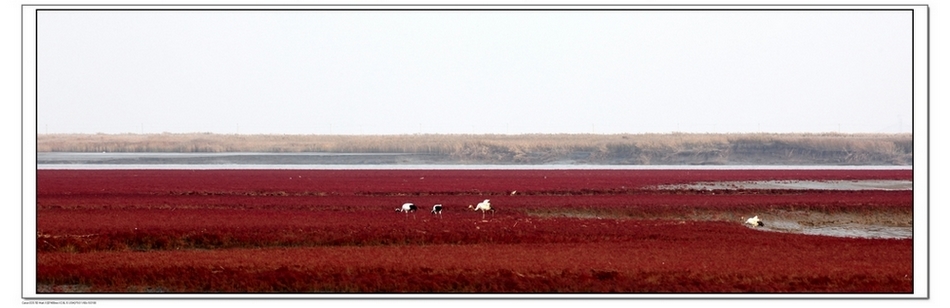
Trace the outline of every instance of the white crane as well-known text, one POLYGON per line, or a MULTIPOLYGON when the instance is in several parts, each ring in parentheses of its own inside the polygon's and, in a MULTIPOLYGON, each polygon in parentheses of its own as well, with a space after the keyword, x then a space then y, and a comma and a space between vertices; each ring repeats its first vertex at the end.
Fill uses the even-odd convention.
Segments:
POLYGON ((431 213, 434 214, 438 214, 441 219, 442 216, 442 210, 443 208, 442 204, 435 204, 432 208, 431 213))
POLYGON ((475 206, 471 205, 469 205, 468 209, 472 209, 475 211, 482 211, 483 215, 483 220, 485 217, 485 212, 489 211, 492 212, 492 216, 494 214, 495 210, 491 205, 489 201, 489 199, 485 199, 485 200, 479 203, 475 206))
POLYGON ((764 226, 764 224, 757 216, 753 216, 755 217, 750 218, 745 221, 745 223, 753 227, 759 227, 764 226))
POLYGON ((404 203, 401 208, 396 208, 395 211, 398 212, 402 212, 406 213, 408 219, 408 214, 411 212, 415 212, 417 209, 416 205, 412 203, 404 203))

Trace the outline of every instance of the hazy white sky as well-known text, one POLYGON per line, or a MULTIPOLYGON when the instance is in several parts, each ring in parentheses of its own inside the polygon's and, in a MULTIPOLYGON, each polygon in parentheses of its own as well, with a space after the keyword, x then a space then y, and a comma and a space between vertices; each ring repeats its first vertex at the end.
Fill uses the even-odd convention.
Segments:
POLYGON ((182 132, 319 134, 508 133, 794 132, 911 132, 912 115, 912 12, 906 11, 161 11, 40 11, 38 15, 37 133, 139 133, 182 132))

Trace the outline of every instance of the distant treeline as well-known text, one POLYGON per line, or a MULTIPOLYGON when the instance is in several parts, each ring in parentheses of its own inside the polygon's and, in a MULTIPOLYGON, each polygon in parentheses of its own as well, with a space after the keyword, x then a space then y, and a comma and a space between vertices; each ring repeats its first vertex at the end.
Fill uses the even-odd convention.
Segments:
POLYGON ((673 165, 695 164, 832 165, 911 165, 913 158, 913 136, 909 134, 772 134, 760 133, 738 134, 532 134, 510 135, 423 134, 401 135, 246 135, 199 133, 183 134, 164 133, 160 134, 42 134, 37 136, 37 152, 165 152, 198 153, 249 152, 284 153, 305 152, 356 153, 397 153, 424 154, 441 163, 534 164, 568 163, 583 164, 673 165))

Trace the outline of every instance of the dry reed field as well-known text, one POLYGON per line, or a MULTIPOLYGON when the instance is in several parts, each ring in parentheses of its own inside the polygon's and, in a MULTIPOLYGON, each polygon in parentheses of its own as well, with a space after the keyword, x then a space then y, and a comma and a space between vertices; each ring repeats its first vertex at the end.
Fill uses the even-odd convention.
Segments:
POLYGON ((472 163, 542 164, 568 161, 582 163, 655 165, 660 164, 758 164, 911 165, 913 157, 913 137, 909 134, 775 134, 758 133, 736 134, 546 134, 504 135, 456 135, 434 134, 400 135, 263 135, 179 134, 41 134, 37 136, 37 152, 156 152, 199 153, 252 152, 288 153, 315 152, 342 153, 405 153, 426 154, 437 158, 440 162, 472 163))

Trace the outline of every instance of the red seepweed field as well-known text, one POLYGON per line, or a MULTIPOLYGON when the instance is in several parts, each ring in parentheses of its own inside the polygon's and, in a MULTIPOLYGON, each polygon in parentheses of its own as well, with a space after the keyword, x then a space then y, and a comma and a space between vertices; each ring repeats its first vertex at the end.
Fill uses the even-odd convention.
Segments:
POLYGON ((904 238, 857 238, 809 235, 768 230, 771 221, 795 219, 800 225, 853 224, 912 226, 913 199, 911 190, 669 189, 663 185, 721 181, 800 180, 911 180, 912 170, 37 170, 37 293, 440 293, 445 294, 498 293, 913 293, 913 240, 904 238), (484 214, 466 208, 487 199, 497 211, 484 214), (756 215, 767 223, 766 229, 743 226, 744 218, 756 215), (394 210, 407 201, 420 207, 415 213, 400 213, 394 210), (444 205, 442 216, 428 213, 436 202, 444 205))

